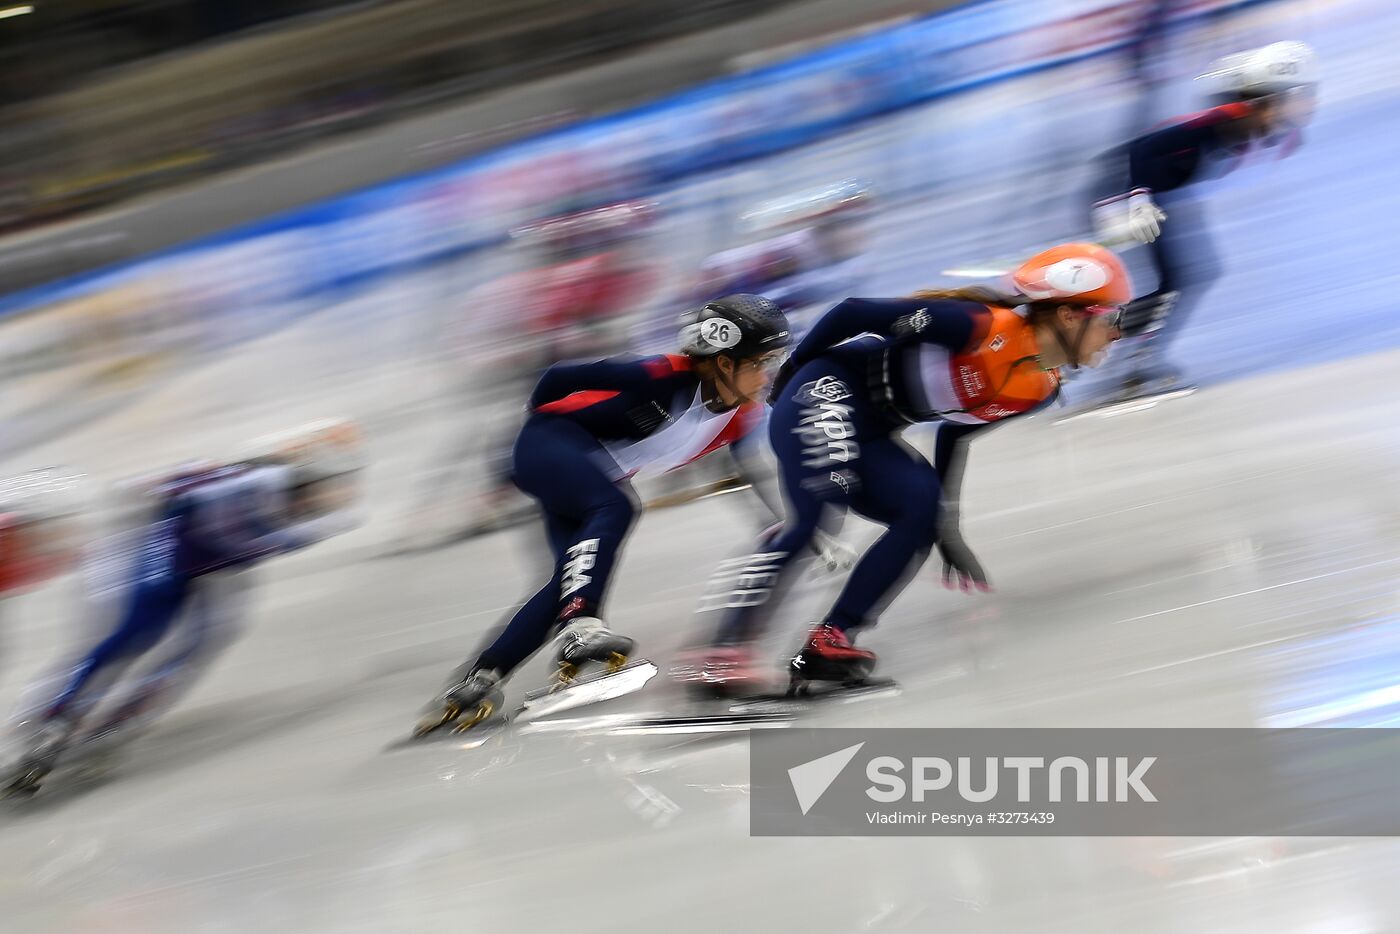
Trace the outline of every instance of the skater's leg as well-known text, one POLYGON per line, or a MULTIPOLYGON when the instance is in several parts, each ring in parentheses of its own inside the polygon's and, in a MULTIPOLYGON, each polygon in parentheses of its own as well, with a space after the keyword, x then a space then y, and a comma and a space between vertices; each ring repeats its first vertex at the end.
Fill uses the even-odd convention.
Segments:
POLYGON ((799 563, 812 556, 811 545, 818 531, 832 532, 839 524, 850 499, 863 446, 862 426, 870 417, 856 407, 856 396, 834 388, 828 395, 841 397, 833 403, 812 395, 808 387, 823 379, 826 386, 854 385, 854 377, 835 361, 815 360, 792 378, 788 392, 774 405, 769 424, 769 434, 787 509, 779 532, 761 539, 757 550, 742 561, 721 569, 728 578, 732 566, 739 568, 722 603, 726 613, 714 640, 721 645, 748 642, 756 638, 783 595, 800 574, 799 563))
POLYGON ((1160 277, 1158 292, 1175 292, 1178 297, 1158 330, 1164 343, 1174 339, 1188 321, 1200 302, 1223 273, 1221 260, 1208 226, 1205 209, 1198 199, 1188 196, 1167 197, 1163 201, 1164 209, 1170 212, 1169 221, 1163 223, 1162 234, 1153 244, 1160 277))
POLYGON ((635 508, 628 493, 608 477, 598 444, 572 424, 552 421, 527 425, 517 442, 514 461, 516 484, 542 504, 554 565, 550 581, 524 604, 472 667, 497 669, 502 675, 512 670, 546 642, 557 625, 574 618, 597 616, 618 552, 634 520, 635 508))
POLYGON ((549 582, 516 611, 502 630, 481 653, 468 669, 493 669, 503 676, 507 675, 532 654, 548 639, 558 620, 561 557, 576 532, 577 524, 547 512, 544 517, 555 563, 555 571, 549 582))
POLYGON ((542 646, 559 624, 568 623, 577 630, 560 650, 561 672, 571 676, 582 662, 628 654, 632 641, 610 633, 596 617, 616 556, 636 513, 629 495, 608 476, 606 455, 596 441, 576 425, 551 418, 528 422, 516 443, 514 458, 515 480, 520 489, 535 498, 543 509, 553 554, 553 572, 548 583, 519 609, 497 637, 463 673, 460 669, 436 709, 421 721, 416 731, 420 736, 460 719, 457 729, 465 729, 491 716, 501 703, 500 680, 542 646))
POLYGON ((6 793, 32 793, 66 751, 84 718, 131 663, 158 643, 179 614, 189 592, 189 578, 175 571, 169 548, 148 548, 137 568, 140 574, 114 631, 72 667, 59 691, 30 727, 26 746, 5 789, 6 793))
POLYGON ((940 495, 938 476, 930 464, 896 438, 886 438, 872 440, 863 447, 861 463, 857 469, 859 484, 851 496, 851 507, 866 517, 886 525, 886 531, 859 560, 830 613, 811 632, 806 643, 790 663, 794 687, 809 681, 862 682, 878 660, 872 651, 854 646, 848 633, 859 626, 873 624, 884 607, 902 590, 937 541, 940 495))
POLYGON ((788 495, 788 511, 780 528, 760 538, 756 551, 739 560, 725 563, 716 575, 725 591, 711 605, 723 606, 724 616, 713 641, 719 645, 731 645, 753 641, 760 635, 768 617, 801 573, 800 565, 809 557, 812 541, 820 526, 825 506, 822 501, 808 494, 788 495))
POLYGON ((1142 329, 1129 350, 1133 379, 1144 381, 1171 374, 1163 356, 1169 346, 1176 340, 1222 271, 1221 262, 1208 228, 1203 207, 1193 196, 1164 197, 1163 206, 1168 216, 1157 239, 1147 247, 1157 273, 1158 281, 1154 291, 1134 300, 1126 311, 1125 321, 1135 321, 1134 330, 1142 329))
POLYGON ((190 591, 188 578, 170 569, 144 576, 136 584, 114 630, 71 668, 61 688, 45 709, 45 717, 76 719, 98 702, 117 675, 137 658, 152 648, 169 630, 190 591))
POLYGON ((551 536, 557 536, 556 571, 559 581, 557 618, 562 622, 580 616, 596 616, 603 603, 619 551, 635 520, 637 509, 629 484, 612 479, 606 452, 581 428, 569 422, 551 419, 526 425, 515 448, 515 481, 522 490, 537 499, 545 511, 565 521, 552 527, 551 536))
POLYGON ((181 699, 234 640, 239 630, 249 579, 244 573, 226 573, 201 577, 191 583, 182 618, 180 642, 128 690, 117 707, 90 735, 110 737, 120 731, 124 743, 147 728, 181 699))
POLYGON ((889 438, 866 444, 859 469, 860 489, 852 496, 852 506, 858 513, 887 526, 885 533, 867 550, 853 570, 825 622, 843 631, 876 622, 880 612, 901 592, 936 543, 941 502, 939 478, 930 464, 900 440, 889 438))

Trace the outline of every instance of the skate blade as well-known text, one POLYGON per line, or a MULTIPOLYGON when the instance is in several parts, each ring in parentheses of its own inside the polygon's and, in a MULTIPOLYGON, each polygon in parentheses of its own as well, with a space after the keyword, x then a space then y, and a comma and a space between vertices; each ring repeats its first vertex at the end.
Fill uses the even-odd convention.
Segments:
POLYGON ((0 800, 26 800, 33 797, 40 789, 43 781, 48 773, 31 770, 13 780, 2 789, 0 789, 0 800))
POLYGON ((427 734, 406 736, 390 741, 382 749, 387 753, 410 750, 440 749, 444 747, 459 751, 469 751, 482 747, 492 740, 497 738, 507 729, 508 723, 505 717, 498 716, 471 727, 466 733, 459 733, 453 730, 439 729, 427 734))
POLYGON ((619 714, 538 721, 525 726, 523 731, 540 733, 561 732, 622 736, 729 733, 761 729, 787 728, 796 720, 790 713, 751 713, 737 714, 720 712, 713 714, 687 715, 669 715, 662 713, 639 715, 619 714))
POLYGON ((577 679, 579 667, 576 663, 560 661, 553 678, 553 682, 547 690, 554 691, 562 690, 573 684, 577 679))
POLYGON ((793 698, 785 694, 760 695, 745 700, 729 702, 724 709, 674 715, 662 713, 601 715, 540 721, 525 726, 525 732, 569 732, 620 736, 717 734, 746 732, 759 729, 779 729, 791 727, 815 705, 855 702, 897 696, 900 692, 899 684, 889 679, 867 679, 863 684, 853 685, 814 683, 810 694, 793 698))
POLYGON ((1090 406, 1075 410, 1054 419, 1053 424, 1059 425, 1088 418, 1105 419, 1147 410, 1152 408, 1163 402, 1191 395, 1196 391, 1196 387, 1184 387, 1177 389, 1129 398, 1090 406))
POLYGON ((639 660, 633 663, 594 677, 526 695, 516 718, 525 723, 582 706, 609 700, 639 691, 659 672, 656 665, 646 660, 639 660))
POLYGON ((786 693, 758 696, 732 702, 728 709, 734 714, 759 713, 799 713, 809 709, 815 704, 832 704, 851 703, 898 696, 901 692, 900 686, 892 679, 867 678, 858 683, 846 684, 831 682, 805 682, 799 692, 791 689, 786 693))
POLYGON ((464 720, 460 720, 453 728, 452 733, 458 735, 467 732, 491 717, 497 709, 496 703, 488 699, 480 702, 472 716, 464 720))
POLYGON ((430 715, 422 719, 415 728, 412 734, 412 738, 417 739, 428 735, 456 720, 461 715, 461 710, 454 705, 445 707, 436 714, 430 715))

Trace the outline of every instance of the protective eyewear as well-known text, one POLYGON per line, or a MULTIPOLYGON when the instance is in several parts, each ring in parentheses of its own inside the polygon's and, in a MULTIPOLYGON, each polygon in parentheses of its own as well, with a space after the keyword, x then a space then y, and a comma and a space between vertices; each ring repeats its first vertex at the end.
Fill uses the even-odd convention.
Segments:
POLYGON ((1121 328, 1123 311, 1122 305, 1090 305, 1082 307, 1084 311, 1091 316, 1105 319, 1106 324, 1111 328, 1121 328))

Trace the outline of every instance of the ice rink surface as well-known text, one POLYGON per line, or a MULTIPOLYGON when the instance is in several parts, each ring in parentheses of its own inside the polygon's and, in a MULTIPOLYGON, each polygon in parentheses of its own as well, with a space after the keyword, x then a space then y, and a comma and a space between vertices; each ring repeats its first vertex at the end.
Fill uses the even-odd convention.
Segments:
MULTIPOLYGON (((503 734, 473 750, 440 743, 387 753, 449 670, 527 587, 532 542, 525 530, 476 540, 425 556, 326 564, 312 552, 269 569, 246 637, 187 702, 152 733, 109 780, 73 793, 61 787, 4 817, 0 891, 8 931, 266 931, 419 932, 465 924, 475 930, 736 930, 1393 931, 1400 907, 1392 882, 1399 855, 1392 840, 1003 839, 749 839, 746 747, 741 735, 685 743, 678 738, 503 734)), ((1032 420, 1000 430, 976 446, 968 480, 968 532, 999 587, 989 598, 949 593, 927 569, 866 639, 905 689, 901 697, 819 712, 809 722, 834 726, 1242 726, 1324 722, 1393 723, 1400 710, 1378 706, 1400 660, 1400 435, 1394 427, 1400 352, 1219 386, 1156 408, 1103 420, 1032 420)), ((612 601, 614 624, 663 662, 695 631, 692 611, 708 570, 745 540, 739 495, 646 515, 631 541, 612 601)), ((679 700, 668 685, 616 702, 624 710, 672 709, 679 700)), ((773 657, 792 645, 806 616, 798 605, 774 628, 773 657)), ((54 649, 36 626, 10 633, 33 661, 54 649)), ((515 695, 545 677, 538 658, 514 679, 515 695)), ((41 607, 20 605, 18 620, 43 619, 41 607)))
MULTIPOLYGON (((533 529, 514 530, 413 557, 374 557, 402 517, 406 476, 460 419, 412 353, 422 323, 383 311, 444 301, 444 274, 431 270, 388 283, 172 380, 124 409, 4 465, 73 462, 106 480, 327 411, 360 416, 374 441, 370 521, 359 532, 263 569, 243 639, 108 780, 52 791, 0 816, 0 931, 163 932, 732 931, 1378 932, 1400 930, 1399 846, 1387 839, 768 839, 748 837, 747 748, 742 734, 708 739, 502 734, 473 750, 443 743, 390 752, 446 675, 539 580, 533 529), (315 383, 317 395, 290 393, 297 381, 315 383)), ((1062 423, 1041 416, 1001 428, 975 444, 966 484, 965 531, 998 587, 990 597, 945 592, 931 563, 865 640, 904 689, 900 697, 819 711, 806 722, 826 726, 1167 726, 1396 725, 1400 649, 1400 332, 1390 218, 1400 212, 1392 171, 1400 145, 1400 73, 1371 37, 1400 24, 1393 5, 1361 0, 1282 5, 1246 14, 1207 37, 1217 45, 1296 34, 1315 42, 1329 68, 1313 146, 1221 189, 1210 205, 1230 271, 1181 343, 1203 390, 1150 409, 1062 423)), ((1038 149, 1029 146, 982 188, 931 191, 887 206, 875 247, 882 289, 907 290, 940 266, 1004 254, 1070 230, 1073 171, 1028 182, 1038 149)), ((693 610, 710 569, 746 544, 752 523, 738 494, 645 515, 632 537, 611 597, 610 621, 663 666, 698 629, 693 610)), ((12 707, 22 689, 93 633, 77 615, 76 580, 6 604, 0 703, 12 707)), ((772 658, 785 652, 839 581, 819 580, 773 627, 772 658)), ((786 165, 795 179, 837 156, 801 153, 751 168, 753 186, 786 165)), ((616 705, 623 710, 666 710, 680 699, 661 681, 616 705)), ((545 660, 536 658, 511 681, 512 698, 541 682, 545 660)))

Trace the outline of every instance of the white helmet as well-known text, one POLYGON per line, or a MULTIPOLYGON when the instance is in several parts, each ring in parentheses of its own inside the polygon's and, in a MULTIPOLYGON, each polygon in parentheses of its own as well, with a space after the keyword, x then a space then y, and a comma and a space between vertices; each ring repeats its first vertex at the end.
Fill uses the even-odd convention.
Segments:
POLYGON ((862 180, 851 178, 835 184, 807 190, 763 202, 739 219, 743 230, 756 233, 836 217, 853 219, 864 216, 870 210, 873 196, 871 188, 862 180))
POLYGON ((353 420, 338 418, 320 420, 263 438, 254 443, 252 455, 244 459, 250 462, 282 464, 293 468, 295 484, 301 485, 350 474, 363 468, 366 462, 361 431, 353 420))
POLYGON ((1286 92, 1298 88, 1312 88, 1317 82, 1315 51, 1307 44, 1299 41, 1279 41, 1263 47, 1226 56, 1217 61, 1210 71, 1200 76, 1199 80, 1210 82, 1218 93, 1234 96, 1259 96, 1286 92))

